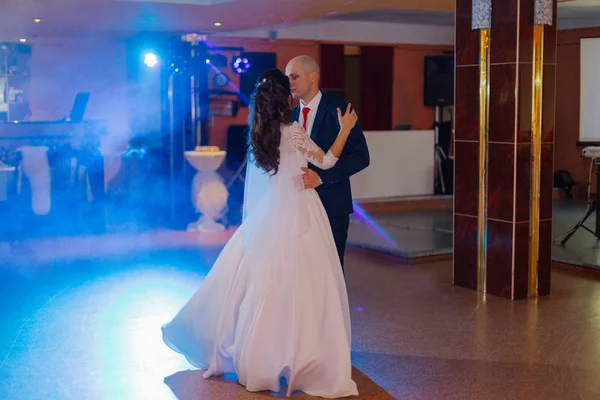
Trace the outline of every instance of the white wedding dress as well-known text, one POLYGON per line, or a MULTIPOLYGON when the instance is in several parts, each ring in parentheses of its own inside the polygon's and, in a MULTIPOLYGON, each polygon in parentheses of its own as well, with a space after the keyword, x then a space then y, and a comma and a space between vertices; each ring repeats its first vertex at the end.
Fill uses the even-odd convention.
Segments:
POLYGON ((204 377, 229 373, 237 373, 238 381, 250 391, 279 391, 281 378, 285 378, 288 384, 287 396, 297 389, 310 395, 331 398, 359 395, 352 377, 350 356, 351 336, 349 308, 345 281, 326 213, 315 190, 305 190, 302 185, 301 170, 309 162, 323 169, 331 168, 338 160, 329 152, 325 155, 299 124, 282 127, 279 172, 275 175, 266 174, 250 162, 247 167, 243 222, 226 245, 199 289, 171 322, 163 326, 163 339, 168 346, 185 356, 191 364, 206 371, 204 377))

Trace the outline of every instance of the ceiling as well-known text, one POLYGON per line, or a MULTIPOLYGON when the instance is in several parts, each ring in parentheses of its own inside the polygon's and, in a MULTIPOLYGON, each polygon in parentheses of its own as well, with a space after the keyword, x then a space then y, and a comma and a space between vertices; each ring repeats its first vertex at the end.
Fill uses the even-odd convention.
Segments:
POLYGON ((454 12, 448 11, 415 10, 413 9, 400 9, 380 8, 339 15, 331 17, 331 19, 375 22, 398 23, 429 25, 453 26, 454 22, 454 12))
MULTIPOLYGON (((21 38, 81 36, 103 33, 122 34, 143 31, 160 31, 210 33, 233 31, 326 18, 352 20, 403 23, 444 25, 453 25, 454 0, 0 0, 0 41, 15 41, 21 38), (41 18, 41 23, 34 23, 33 18, 41 18), (223 23, 220 27, 213 26, 216 21, 223 23)), ((559 7, 559 18, 600 18, 600 0, 563 0, 559 7)))
MULTIPOLYGON (((440 11, 409 9, 403 9, 379 8, 343 14, 331 18, 335 19, 361 21, 416 24, 446 26, 450 26, 454 24, 454 10, 450 11, 440 11)), ((600 0, 559 0, 559 8, 558 15, 560 20, 573 19, 598 19, 600 26, 600 0)))
POLYGON ((600 19, 600 0, 572 0, 561 2, 559 6, 558 16, 562 21, 578 19, 579 20, 600 19))
POLYGON ((152 1, 132 0, 0 0, 0 39, 5 40, 15 40, 22 37, 27 37, 92 35, 100 32, 125 33, 140 31, 164 31, 206 33, 212 32, 241 30, 270 25, 285 24, 383 8, 388 9, 410 9, 453 12, 454 0, 156 0, 152 1), (212 25, 216 21, 222 22, 222 26, 218 28, 212 25), (37 24, 33 22, 33 18, 41 18, 41 22, 37 24))

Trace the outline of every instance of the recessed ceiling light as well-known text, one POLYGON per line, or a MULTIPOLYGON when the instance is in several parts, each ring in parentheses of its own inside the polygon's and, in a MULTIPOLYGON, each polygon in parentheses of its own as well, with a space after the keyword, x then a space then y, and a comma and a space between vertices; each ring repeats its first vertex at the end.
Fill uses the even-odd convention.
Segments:
POLYGON ((37 23, 41 22, 41 19, 40 18, 36 18, 32 20, 35 22, 33 23, 37 23))
POLYGON ((28 40, 25 38, 21 38, 18 40, 22 43, 24 43, 28 40))
POLYGON ((222 25, 222 23, 218 21, 216 21, 215 23, 214 21, 214 26, 217 27, 221 27, 222 25))

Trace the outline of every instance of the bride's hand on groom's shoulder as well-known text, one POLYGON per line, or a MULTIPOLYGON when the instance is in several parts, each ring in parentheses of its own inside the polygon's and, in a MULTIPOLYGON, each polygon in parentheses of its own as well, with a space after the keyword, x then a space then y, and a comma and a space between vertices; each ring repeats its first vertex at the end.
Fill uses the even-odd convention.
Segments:
POLYGON ((358 114, 357 116, 356 110, 352 109, 351 103, 348 103, 345 113, 342 115, 340 108, 337 108, 338 120, 340 125, 342 129, 348 133, 353 129, 358 119, 358 114))

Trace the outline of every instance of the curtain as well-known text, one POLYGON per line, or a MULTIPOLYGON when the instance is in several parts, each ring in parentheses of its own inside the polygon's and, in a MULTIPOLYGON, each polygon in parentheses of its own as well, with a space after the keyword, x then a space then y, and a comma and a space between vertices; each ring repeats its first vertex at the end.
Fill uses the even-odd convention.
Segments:
POLYGON ((324 89, 343 89, 345 80, 345 66, 344 45, 334 44, 320 44, 320 58, 321 78, 320 87, 324 89))
POLYGON ((392 130, 392 112, 394 53, 394 48, 390 46, 363 46, 361 49, 361 77, 360 81, 361 89, 361 115, 359 115, 359 120, 363 130, 392 130))

